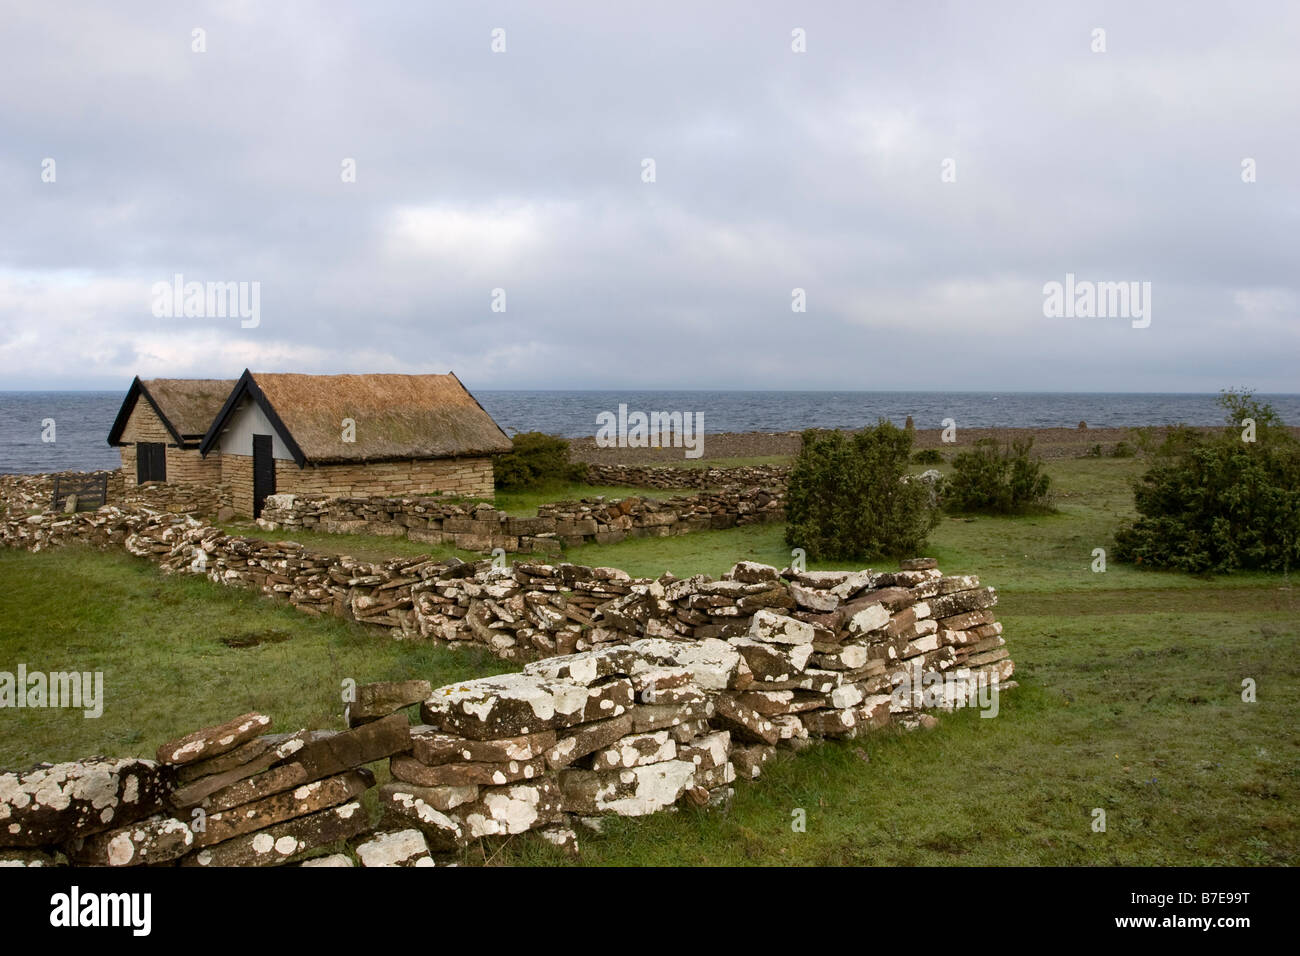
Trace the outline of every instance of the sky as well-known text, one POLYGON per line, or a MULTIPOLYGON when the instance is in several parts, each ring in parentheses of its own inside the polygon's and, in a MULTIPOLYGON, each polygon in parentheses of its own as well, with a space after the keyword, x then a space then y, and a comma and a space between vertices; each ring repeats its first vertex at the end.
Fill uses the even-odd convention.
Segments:
POLYGON ((1300 5, 1289 3, 712 2, 708 3, 121 3, 6 0, 0 7, 0 389, 125 388, 133 377, 235 377, 247 366, 258 372, 456 372, 470 389, 690 388, 1137 391, 1300 390, 1300 5), (1075 282, 1135 282, 1149 308, 1142 323, 1123 314, 1046 316, 1045 285, 1075 282), (183 283, 239 284, 249 309, 226 316, 201 293, 189 312, 163 293, 183 283))

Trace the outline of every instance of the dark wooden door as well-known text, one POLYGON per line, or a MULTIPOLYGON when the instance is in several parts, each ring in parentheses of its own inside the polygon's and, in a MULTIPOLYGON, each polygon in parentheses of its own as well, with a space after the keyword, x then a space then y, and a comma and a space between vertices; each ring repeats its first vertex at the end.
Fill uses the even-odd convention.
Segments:
POLYGON ((253 435, 253 514, 255 518, 260 516, 266 497, 275 493, 275 468, 272 450, 272 435, 253 435))
POLYGON ((150 481, 166 481, 165 443, 141 442, 136 444, 137 456, 137 483, 141 485, 150 481))

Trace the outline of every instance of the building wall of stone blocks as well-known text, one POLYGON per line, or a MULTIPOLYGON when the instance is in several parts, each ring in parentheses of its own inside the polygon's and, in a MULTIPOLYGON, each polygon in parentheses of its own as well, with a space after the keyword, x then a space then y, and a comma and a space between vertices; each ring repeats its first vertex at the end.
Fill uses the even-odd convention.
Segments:
MULTIPOLYGON (((135 442, 159 442, 174 446, 175 440, 147 400, 141 398, 136 404, 123 430, 121 437, 122 444, 119 448, 122 462, 122 476, 124 484, 129 488, 137 485, 137 458, 135 442)), ((168 481, 172 481, 172 453, 174 448, 168 447, 167 454, 168 481)))
POLYGON ((166 452, 167 483, 181 483, 215 485, 220 484, 222 471, 220 456, 214 453, 204 458, 197 448, 185 449, 168 445, 166 452))
POLYGON ((253 514, 253 458, 249 456, 222 454, 220 458, 220 476, 222 484, 228 488, 231 498, 231 506, 236 514, 247 517, 253 514))
MULTIPOLYGON (((494 493, 492 460, 487 457, 363 463, 346 463, 299 467, 292 461, 276 460, 276 493, 333 497, 364 497, 438 495, 452 497, 492 499, 494 493)), ((251 509, 251 488, 248 501, 251 509)))

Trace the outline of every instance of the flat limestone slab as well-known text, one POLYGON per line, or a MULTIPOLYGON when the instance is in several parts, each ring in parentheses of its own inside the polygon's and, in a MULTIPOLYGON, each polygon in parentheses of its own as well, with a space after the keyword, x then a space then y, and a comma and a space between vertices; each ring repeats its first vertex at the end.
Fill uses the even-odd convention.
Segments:
POLYGON ((522 736, 497 740, 477 741, 422 726, 411 730, 412 754, 416 760, 429 766, 434 766, 456 761, 468 761, 486 763, 500 763, 510 761, 529 760, 543 755, 557 743, 557 732, 549 730, 522 736))
POLYGON ((581 725, 561 735, 554 746, 547 752, 545 758, 548 767, 553 770, 566 767, 575 761, 631 733, 634 726, 634 713, 626 713, 616 717, 581 725))
POLYGON ((32 847, 56 844, 144 818, 158 811, 167 788, 165 772, 154 762, 135 758, 112 760, 97 757, 82 761, 39 765, 26 772, 0 774, 0 846, 32 847))
POLYGON ((561 821, 561 793, 554 779, 547 777, 536 781, 481 789, 477 798, 446 810, 439 810, 427 800, 421 788, 398 783, 386 785, 379 791, 387 808, 398 816, 408 819, 423 831, 437 849, 449 849, 485 836, 514 834, 561 821))
POLYGON ((301 750, 318 733, 301 730, 284 738, 256 756, 225 771, 196 779, 174 790, 169 796, 169 802, 174 807, 183 809, 204 804, 210 795, 226 790, 238 782, 257 775, 301 750))
POLYGON ((430 867, 435 865, 427 842, 422 832, 412 827, 401 831, 379 832, 356 846, 355 851, 362 867, 430 867))
POLYGON ((359 769, 304 785, 289 791, 229 810, 207 815, 205 829, 195 834, 195 846, 200 848, 210 846, 296 817, 308 815, 320 810, 352 799, 374 784, 374 776, 367 770, 359 769))
POLYGON ((222 724, 198 730, 186 736, 162 744, 157 751, 157 758, 160 763, 176 765, 186 765, 226 753, 249 741, 263 732, 272 722, 269 716, 256 713, 248 713, 222 724))
POLYGON ((373 762, 410 749, 410 723, 403 714, 394 714, 353 729, 310 741, 294 757, 295 761, 303 766, 310 780, 316 780, 373 762))
POLYGON ((653 813, 675 803, 694 783, 695 766, 691 761, 671 760, 622 770, 610 771, 565 770, 559 774, 559 785, 562 792, 562 809, 567 812, 589 815, 610 814, 625 816, 640 816, 653 813))
POLYGON ((432 787, 445 786, 501 785, 522 780, 530 780, 546 771, 546 760, 541 756, 525 761, 512 760, 499 763, 466 762, 448 763, 430 767, 409 756, 399 755, 392 758, 390 765, 394 778, 419 785, 432 787))
MULTIPOLYGON (((508 674, 449 685, 438 689, 422 704, 421 713, 424 721, 446 732, 478 740, 489 740, 521 736, 542 731, 566 728, 596 717, 587 717, 590 692, 597 692, 596 706, 601 698, 601 689, 567 680, 531 676, 527 674, 508 674)), ((626 693, 631 693, 629 680, 626 693)))
POLYGON ((179 858, 189 852, 194 842, 193 833, 185 822, 172 816, 159 814, 131 824, 72 841, 64 847, 71 861, 80 865, 117 867, 165 863, 179 858))
POLYGON ((217 867, 281 865, 310 850, 358 835, 370 827, 367 815, 359 802, 352 801, 312 814, 296 818, 201 849, 181 859, 181 866, 217 867))
POLYGON ((346 716, 349 726, 356 726, 394 714, 408 706, 417 704, 429 696, 433 688, 428 680, 415 679, 395 682, 378 682, 362 685, 357 688, 357 699, 348 705, 346 716))

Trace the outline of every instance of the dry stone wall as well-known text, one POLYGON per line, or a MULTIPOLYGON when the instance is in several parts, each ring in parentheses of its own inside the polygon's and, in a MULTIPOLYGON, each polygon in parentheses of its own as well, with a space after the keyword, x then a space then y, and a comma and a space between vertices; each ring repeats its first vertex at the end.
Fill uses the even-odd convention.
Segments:
POLYGON ((251 714, 162 743, 153 760, 96 758, 0 774, 0 865, 281 865, 427 866, 462 859, 464 848, 484 838, 531 831, 574 851, 579 829, 608 815, 639 816, 682 805, 713 806, 730 800, 737 780, 753 780, 780 749, 798 750, 822 738, 849 738, 891 726, 910 728, 934 722, 932 711, 991 704, 1016 682, 991 589, 971 575, 944 575, 930 558, 904 562, 898 571, 802 571, 741 562, 717 580, 708 576, 635 578, 618 569, 547 563, 402 559, 374 563, 224 532, 189 515, 138 506, 75 514, 8 514, 0 526, 0 544, 34 550, 76 542, 123 549, 157 562, 165 573, 189 573, 278 596, 307 614, 331 614, 386 628, 395 637, 481 645, 524 670, 435 688, 422 679, 361 686, 344 717, 348 729, 269 734, 270 715, 251 714), (370 796, 382 760, 392 778, 370 796), (406 715, 418 705, 419 724, 406 715))
POLYGON ((628 537, 667 536, 784 519, 784 493, 751 488, 723 490, 661 500, 636 497, 608 500, 601 497, 542 505, 535 517, 513 517, 487 504, 467 505, 445 502, 435 498, 327 498, 280 494, 268 497, 258 524, 267 531, 306 529, 332 533, 357 533, 398 536, 425 543, 449 545, 466 550, 487 552, 500 548, 509 553, 558 553, 563 546, 616 542, 628 537))
POLYGON ((701 489, 734 486, 757 486, 767 488, 783 488, 789 475, 790 467, 779 465, 763 465, 722 468, 701 468, 588 464, 586 481, 593 485, 623 485, 661 489, 701 489))
POLYGON ((59 478, 78 483, 106 475, 109 502, 121 501, 123 489, 123 479, 121 470, 111 471, 41 473, 35 474, 0 474, 0 514, 11 515, 23 515, 48 509, 51 503, 55 480, 59 478))
POLYGON ((944 576, 926 558, 893 571, 800 572, 741 562, 717 582, 705 576, 636 581, 615 570, 542 565, 450 565, 455 577, 429 567, 405 569, 411 585, 427 584, 448 624, 452 607, 485 611, 496 626, 526 619, 515 631, 553 631, 574 625, 569 595, 590 609, 589 649, 532 660, 521 671, 433 688, 423 679, 360 686, 344 717, 348 730, 268 735, 269 715, 248 714, 161 744, 154 760, 96 758, 0 775, 0 862, 12 865, 178 865, 182 866, 353 865, 343 843, 364 866, 427 866, 459 860, 459 851, 481 839, 537 830, 543 838, 576 852, 578 831, 605 816, 642 816, 679 805, 716 806, 731 799, 737 779, 753 780, 781 748, 797 750, 820 738, 851 738, 892 725, 913 727, 934 721, 930 711, 964 706, 1014 687, 1013 667, 992 610, 997 594, 970 576, 944 576), (392 780, 376 790, 377 820, 361 800, 375 784, 374 763, 386 760, 392 780), (412 725, 403 711, 418 705, 421 723, 412 725))

